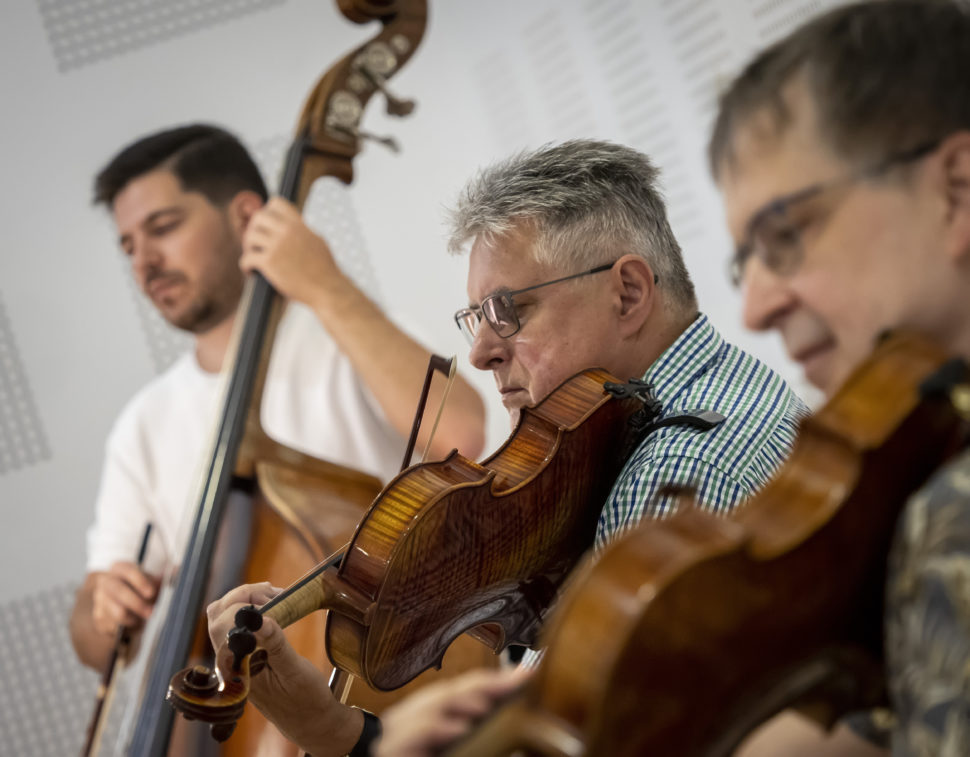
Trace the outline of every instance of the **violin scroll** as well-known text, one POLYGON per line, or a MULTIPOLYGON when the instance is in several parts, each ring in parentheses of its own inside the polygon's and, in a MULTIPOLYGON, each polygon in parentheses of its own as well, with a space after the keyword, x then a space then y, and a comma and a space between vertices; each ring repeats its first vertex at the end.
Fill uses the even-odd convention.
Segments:
POLYGON ((249 695, 251 675, 263 668, 265 664, 265 651, 255 647, 255 639, 250 633, 248 638, 253 639, 253 650, 236 661, 234 652, 226 644, 219 650, 214 670, 200 664, 180 671, 172 677, 166 698, 169 703, 188 720, 200 720, 211 724, 211 734, 216 741, 223 742, 231 736, 239 719, 242 715, 249 695))

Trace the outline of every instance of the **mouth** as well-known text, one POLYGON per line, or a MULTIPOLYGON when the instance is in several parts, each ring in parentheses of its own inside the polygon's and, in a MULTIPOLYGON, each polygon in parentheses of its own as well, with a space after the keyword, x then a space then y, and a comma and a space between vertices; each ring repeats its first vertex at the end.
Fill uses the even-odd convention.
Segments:
POLYGON ((146 293, 154 300, 162 298, 172 293, 182 282, 181 278, 176 276, 159 276, 149 281, 146 285, 146 293))
POLYGON ((835 345, 830 339, 801 349, 791 354, 792 359, 800 365, 807 379, 815 386, 823 388, 825 383, 827 359, 831 354, 835 345))
POLYGON ((524 406, 528 399, 528 393, 524 388, 512 386, 510 387, 500 387, 499 391, 503 405, 507 408, 524 406))

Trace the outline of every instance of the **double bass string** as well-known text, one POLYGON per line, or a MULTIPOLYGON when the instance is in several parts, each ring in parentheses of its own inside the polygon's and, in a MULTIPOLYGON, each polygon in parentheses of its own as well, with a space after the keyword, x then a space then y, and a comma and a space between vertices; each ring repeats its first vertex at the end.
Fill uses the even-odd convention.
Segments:
MULTIPOLYGON (((96 702, 88 729, 85 743, 81 753, 82 757, 87 757, 95 751, 100 743, 105 722, 104 713, 108 710, 106 706, 114 692, 115 673, 118 660, 126 658, 131 642, 131 628, 124 624, 119 624, 116 633, 115 641, 106 667, 98 687, 96 702)), ((139 568, 143 565, 152 528, 152 522, 147 522, 136 558, 136 563, 139 568)))

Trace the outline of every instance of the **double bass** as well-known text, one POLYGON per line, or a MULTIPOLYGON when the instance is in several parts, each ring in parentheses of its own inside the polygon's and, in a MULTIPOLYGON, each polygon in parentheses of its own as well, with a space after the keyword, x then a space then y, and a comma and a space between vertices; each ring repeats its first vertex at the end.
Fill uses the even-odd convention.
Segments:
POLYGON ((794 707, 828 727, 845 714, 885 704, 882 628, 886 562, 897 518, 909 495, 970 438, 970 373, 961 361, 949 361, 942 349, 910 333, 888 337, 827 404, 802 425, 791 456, 768 485, 730 518, 717 517, 685 503, 670 520, 644 522, 581 571, 545 630, 546 652, 533 679, 472 734, 448 752, 449 757, 495 757, 514 754, 551 757, 632 757, 637 756, 728 757, 754 728, 783 709, 794 707))
MULTIPOLYGON (((237 319, 237 333, 226 362, 231 365, 221 413, 194 518, 176 578, 164 587, 141 645, 147 662, 133 717, 123 727, 115 751, 138 755, 163 755, 169 748, 173 723, 172 711, 161 703, 172 672, 185 664, 197 635, 216 548, 220 530, 243 536, 235 546, 241 571, 226 570, 216 594, 244 581, 265 580, 287 583, 345 542, 381 486, 377 479, 278 445, 261 429, 260 404, 274 333, 284 303, 264 278, 257 274, 251 280, 237 319), (154 646, 148 638, 150 628, 157 629, 154 646)), ((375 94, 385 94, 389 114, 406 116, 414 104, 394 98, 387 90, 387 81, 405 65, 423 38, 426 20, 426 0, 339 0, 340 10, 354 23, 381 22, 380 33, 346 55, 319 80, 304 105, 286 161, 279 193, 301 208, 315 180, 329 175, 349 184, 353 176, 352 162, 367 135, 360 127, 364 109, 375 94)), ((294 645, 313 660, 325 665, 321 628, 311 623, 295 630, 294 645)), ((246 732, 263 733, 257 712, 243 722, 231 746, 243 753, 253 752, 246 732)))

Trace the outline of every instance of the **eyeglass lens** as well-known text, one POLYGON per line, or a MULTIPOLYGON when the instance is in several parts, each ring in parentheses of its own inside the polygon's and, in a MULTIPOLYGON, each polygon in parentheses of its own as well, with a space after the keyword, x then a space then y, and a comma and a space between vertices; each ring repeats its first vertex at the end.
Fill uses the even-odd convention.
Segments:
POLYGON ((762 215, 751 230, 750 247, 733 259, 731 267, 731 277, 734 284, 739 286, 743 278, 745 269, 752 255, 758 257, 765 267, 777 274, 784 275, 791 272, 797 267, 801 257, 801 244, 798 226, 788 216, 786 207, 779 207, 762 215))

